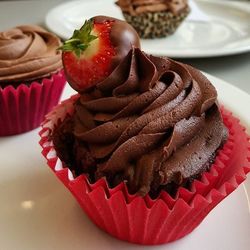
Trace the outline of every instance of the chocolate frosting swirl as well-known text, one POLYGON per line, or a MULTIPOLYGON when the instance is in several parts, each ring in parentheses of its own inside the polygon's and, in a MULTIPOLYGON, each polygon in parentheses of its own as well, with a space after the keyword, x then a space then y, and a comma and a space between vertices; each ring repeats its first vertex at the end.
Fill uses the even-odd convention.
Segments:
POLYGON ((77 142, 74 146, 74 158, 84 173, 93 167, 93 162, 98 165, 94 176, 98 178, 105 176, 113 183, 118 183, 124 180, 127 181, 130 191, 144 195, 153 190, 158 190, 162 186, 172 183, 183 185, 188 178, 193 178, 205 170, 217 150, 227 137, 227 131, 223 124, 216 101, 217 97, 216 90, 205 76, 190 66, 165 58, 161 58, 147 55, 137 48, 133 48, 109 77, 97 85, 93 92, 82 94, 75 104, 75 110, 72 127, 73 135, 77 142), (86 164, 86 150, 88 154, 88 160, 91 156, 91 164, 86 164))
POLYGON ((188 5, 187 0, 118 0, 116 3, 121 9, 123 12, 127 12, 131 15, 138 15, 147 12, 152 12, 169 11, 176 15, 188 7, 188 5))
POLYGON ((38 26, 32 25, 27 25, 25 26, 20 26, 0 33, 0 83, 12 82, 31 81, 35 79, 40 79, 48 76, 62 68, 61 53, 56 50, 60 45, 60 39, 51 33, 38 26))

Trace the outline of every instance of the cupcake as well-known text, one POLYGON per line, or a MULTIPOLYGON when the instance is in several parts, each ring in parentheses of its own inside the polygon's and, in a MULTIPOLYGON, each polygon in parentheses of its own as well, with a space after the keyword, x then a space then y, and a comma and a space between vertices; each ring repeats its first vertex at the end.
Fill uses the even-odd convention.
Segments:
POLYGON ((116 3, 121 9, 124 16, 127 22, 131 24, 136 30, 141 38, 159 38, 168 36, 174 33, 181 23, 186 18, 190 11, 187 0, 118 0, 116 3))
POLYGON ((73 37, 63 45, 63 63, 68 81, 79 93, 63 102, 47 115, 40 133, 41 139, 42 153, 48 161, 48 165, 76 198, 83 209, 96 225, 110 234, 122 240, 140 244, 160 244, 176 240, 186 235, 196 228, 213 208, 236 188, 245 178, 250 169, 250 143, 244 129, 233 115, 218 104, 216 90, 209 80, 197 69, 165 57, 156 57, 142 52, 133 33, 128 35, 129 24, 106 17, 96 17, 82 27, 80 31, 75 31, 73 37), (107 34, 111 34, 115 26, 119 32, 119 38, 125 30, 125 47, 120 39, 119 49, 124 48, 123 55, 119 54, 119 60, 114 63, 113 59, 117 59, 116 43, 111 39, 107 42, 107 34), (92 77, 89 73, 92 66, 92 60, 99 61, 99 56, 104 57, 105 53, 100 53, 105 46, 109 54, 100 62, 99 69, 92 77), (115 66, 103 66, 105 74, 101 70, 101 63, 108 63, 115 66), (130 47, 126 46, 127 40, 135 41, 130 47), (79 48, 84 48, 77 54, 75 51, 79 48), (92 38, 91 42, 84 45, 84 41, 88 41, 92 38))
POLYGON ((33 129, 39 126, 44 117, 58 102, 65 84, 66 80, 62 69, 61 54, 57 49, 61 44, 60 39, 53 34, 45 30, 41 27, 33 25, 24 25, 0 33, 0 136, 12 135, 22 133, 33 129))

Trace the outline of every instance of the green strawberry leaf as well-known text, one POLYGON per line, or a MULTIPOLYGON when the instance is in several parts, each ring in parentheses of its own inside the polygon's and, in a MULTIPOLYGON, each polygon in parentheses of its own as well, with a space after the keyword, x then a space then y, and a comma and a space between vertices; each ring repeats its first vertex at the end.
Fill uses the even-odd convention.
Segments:
POLYGON ((66 40, 62 46, 58 48, 58 50, 67 51, 71 51, 75 53, 77 57, 80 57, 83 52, 89 47, 91 42, 98 38, 98 37, 92 34, 91 33, 93 29, 93 21, 91 20, 86 20, 83 26, 78 30, 74 30, 73 35, 69 40, 66 40))

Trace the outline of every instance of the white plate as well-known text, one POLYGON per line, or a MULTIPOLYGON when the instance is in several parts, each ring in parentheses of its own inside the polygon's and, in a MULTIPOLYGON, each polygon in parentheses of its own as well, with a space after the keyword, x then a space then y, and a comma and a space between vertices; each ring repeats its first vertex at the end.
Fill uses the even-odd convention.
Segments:
MULTIPOLYGON (((108 250, 125 249, 130 250, 134 249, 175 250, 250 250, 250 206, 249 202, 250 190, 250 181, 246 182, 214 209, 194 232, 180 240, 173 243, 160 246, 148 247, 138 246, 117 240, 104 233, 91 223, 75 200, 47 166, 40 153, 41 149, 38 143, 39 138, 38 134, 39 128, 28 133, 13 137, 0 138, 0 203, 0 249, 9 250, 50 250, 54 249, 67 250, 72 249, 76 250, 88 249, 92 250, 97 249, 108 250)), ((237 88, 216 78, 209 76, 219 92, 220 100, 240 117, 250 132, 250 117, 249 113, 250 101, 250 96, 237 88)), ((74 93, 68 85, 64 91, 63 100, 74 93)))
MULTIPOLYGON (((229 55, 250 51, 250 3, 242 2, 230 2, 214 0, 197 0, 192 4, 194 12, 191 17, 185 20, 175 34, 167 38, 148 40, 142 39, 142 49, 148 53, 158 55, 164 55, 172 57, 184 58, 207 57, 229 55), (203 13, 203 19, 199 14, 203 13), (196 7, 198 6, 198 11, 196 7)), ((106 0, 88 1, 73 1, 62 4, 49 11, 46 17, 46 24, 49 29, 60 36, 65 39, 71 37, 73 30, 80 27, 83 24, 84 20, 96 15, 106 15, 113 16, 117 18, 123 19, 120 9, 114 4, 114 0, 106 0)))

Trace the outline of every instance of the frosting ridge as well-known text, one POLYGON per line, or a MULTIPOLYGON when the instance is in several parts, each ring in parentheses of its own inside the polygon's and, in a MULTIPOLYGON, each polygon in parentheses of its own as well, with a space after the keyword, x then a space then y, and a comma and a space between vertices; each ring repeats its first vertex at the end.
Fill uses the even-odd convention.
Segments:
POLYGON ((146 12, 152 12, 169 11, 176 15, 188 7, 188 5, 187 0, 119 0, 115 3, 123 10, 121 11, 126 12, 132 15, 138 15, 142 14, 146 12))
POLYGON ((24 25, 0 33, 0 83, 12 82, 31 81, 35 79, 38 79, 49 76, 62 68, 61 57, 61 53, 56 50, 61 44, 60 39, 51 33, 38 26, 32 25, 24 25))

